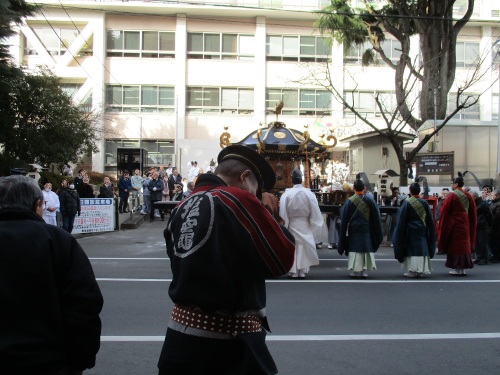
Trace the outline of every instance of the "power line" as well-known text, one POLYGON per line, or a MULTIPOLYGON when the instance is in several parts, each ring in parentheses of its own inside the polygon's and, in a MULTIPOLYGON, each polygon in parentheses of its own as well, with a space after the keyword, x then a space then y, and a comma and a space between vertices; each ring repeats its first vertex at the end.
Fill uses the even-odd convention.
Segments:
MULTIPOLYGON (((127 93, 125 85, 121 84, 113 75, 106 66, 104 62, 99 60, 95 54, 92 48, 85 39, 85 44, 92 52, 93 56, 105 70, 122 88, 127 93)), ((176 18, 176 15, 171 16, 165 15, 146 15, 136 12, 116 12, 110 11, 106 13, 119 14, 126 14, 141 15, 145 17, 157 17, 176 18)), ((67 47, 43 12, 40 7, 39 4, 35 3, 47 23, 56 35, 64 47, 67 47)), ((78 33, 79 36, 83 38, 79 29, 62 3, 61 0, 59 0, 60 7, 62 8, 78 33)), ((209 20, 221 23, 228 23, 228 20, 215 19, 211 18, 201 17, 193 20, 209 20)), ((87 75, 87 77, 91 79, 95 82, 93 78, 78 61, 68 49, 68 52, 87 75)), ((229 23, 233 22, 242 25, 241 19, 237 21, 229 21, 229 23)), ((103 93, 107 99, 107 94, 106 89, 102 89, 103 93)), ((118 103, 113 98, 113 104, 121 105, 124 103, 118 103)), ((295 26, 297 27, 310 29, 310 27, 304 26, 295 26)), ((255 25, 255 22, 248 22, 249 25, 255 25)), ((180 2, 186 4, 192 4, 188 2, 180 2)), ((67 7, 74 9, 81 9, 74 7, 67 7)), ((130 112, 136 116, 141 117, 132 112, 130 112)), ((140 98, 135 95, 136 100, 140 98)), ((272 23, 267 25, 273 26, 272 23)))

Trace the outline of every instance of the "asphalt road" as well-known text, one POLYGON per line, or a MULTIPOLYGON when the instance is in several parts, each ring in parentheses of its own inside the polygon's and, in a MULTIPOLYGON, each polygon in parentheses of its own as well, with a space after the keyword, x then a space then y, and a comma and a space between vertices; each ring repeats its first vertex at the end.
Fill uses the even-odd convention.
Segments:
MULTIPOLYGON (((370 273, 368 280, 353 280, 348 277, 346 257, 340 257, 335 250, 319 249, 320 265, 313 268, 305 280, 276 279, 267 281, 267 311, 272 333, 268 335, 268 344, 281 374, 300 375, 329 375, 333 374, 392 375, 414 374, 491 375, 500 374, 500 264, 477 266, 465 277, 448 276, 443 256, 436 256, 431 277, 413 280, 403 278, 399 263, 393 259, 391 247, 382 247, 376 255, 378 270, 370 273)), ((84 373, 91 375, 148 375, 157 373, 157 363, 172 306, 167 291, 171 277, 170 266, 165 250, 163 232, 166 222, 145 223, 138 229, 88 236, 80 236, 78 240, 90 258, 104 297, 102 343, 95 368, 84 373)))

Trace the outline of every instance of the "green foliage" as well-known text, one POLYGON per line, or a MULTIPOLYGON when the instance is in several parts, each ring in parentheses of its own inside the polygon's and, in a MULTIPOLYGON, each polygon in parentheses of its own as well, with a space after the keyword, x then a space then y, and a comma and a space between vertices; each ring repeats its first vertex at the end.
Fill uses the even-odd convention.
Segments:
POLYGON ((14 35, 15 32, 12 27, 15 24, 20 24, 24 18, 34 13, 35 7, 32 5, 26 3, 25 0, 1 0, 0 3, 0 26, 0 77, 3 77, 4 69, 10 70, 10 56, 8 50, 9 46, 5 44, 5 40, 10 36, 14 35))
POLYGON ((57 191, 57 189, 61 186, 61 182, 63 179, 67 179, 67 177, 63 175, 46 171, 41 171, 40 174, 39 184, 43 189, 43 185, 48 182, 52 184, 53 190, 53 191, 57 191))
POLYGON ((87 172, 91 184, 99 186, 103 184, 104 177, 109 177, 111 182, 116 186, 117 181, 116 174, 117 173, 110 173, 112 174, 106 173, 102 173, 94 171, 89 171, 91 172, 87 172))
POLYGON ((376 55, 373 49, 368 49, 363 53, 362 58, 362 64, 363 66, 367 66, 372 64, 374 63, 376 59, 376 55))
MULTIPOLYGON (((49 181, 52 185, 55 192, 61 185, 61 182, 63 179, 74 180, 74 178, 69 178, 66 176, 58 173, 54 173, 47 171, 42 171, 40 174, 39 184, 42 186, 49 181)), ((94 190, 99 190, 99 188, 103 183, 104 177, 108 176, 115 187, 116 185, 116 176, 113 174, 109 174, 92 171, 86 173, 88 174, 90 180, 90 184, 94 186, 94 190)))
POLYGON ((324 34, 328 34, 337 42, 346 44, 349 46, 364 44, 368 35, 365 25, 359 16, 358 17, 350 6, 348 0, 332 0, 330 5, 325 8, 321 11, 321 17, 316 21, 315 26, 324 34))
POLYGON ((35 162, 46 166, 50 163, 62 164, 68 161, 76 161, 79 155, 98 151, 96 134, 100 134, 100 130, 96 126, 96 116, 75 105, 69 96, 62 92, 58 79, 46 69, 41 69, 37 72, 28 74, 13 64, 8 52, 10 48, 6 43, 8 37, 15 34, 14 25, 19 24, 28 16, 33 14, 38 7, 28 4, 23 0, 0 0, 0 70, 0 174, 8 174, 10 168, 35 162))
POLYGON ((7 160, 16 160, 31 163, 35 161, 45 167, 50 163, 62 164, 68 161, 76 161, 79 155, 98 151, 96 144, 100 130, 97 126, 97 117, 72 102, 72 98, 61 90, 59 79, 46 69, 39 69, 36 73, 13 78, 11 84, 12 90, 9 96, 8 115, 0 126, 0 143, 4 144, 4 151, 7 160))

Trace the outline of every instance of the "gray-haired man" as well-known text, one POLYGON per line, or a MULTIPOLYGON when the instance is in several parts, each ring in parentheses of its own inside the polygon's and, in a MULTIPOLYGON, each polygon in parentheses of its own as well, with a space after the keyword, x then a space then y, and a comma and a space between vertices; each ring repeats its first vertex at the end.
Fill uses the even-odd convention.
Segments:
POLYGON ((46 224, 41 217, 43 210, 43 195, 36 183, 29 177, 16 175, 0 178, 0 261, 0 298, 2 305, 0 312, 0 374, 42 374, 75 375, 95 366, 95 357, 100 345, 101 322, 99 317, 103 304, 103 299, 87 256, 74 238, 59 227, 46 224))

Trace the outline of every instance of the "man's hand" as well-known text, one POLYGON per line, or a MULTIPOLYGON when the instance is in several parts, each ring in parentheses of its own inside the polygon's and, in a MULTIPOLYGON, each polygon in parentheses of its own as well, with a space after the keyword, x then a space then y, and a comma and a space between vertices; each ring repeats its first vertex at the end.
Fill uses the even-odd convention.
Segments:
POLYGON ((279 216, 279 202, 278 198, 274 195, 270 193, 264 192, 263 194, 262 192, 262 197, 261 201, 264 206, 279 224, 284 224, 284 220, 279 216))

